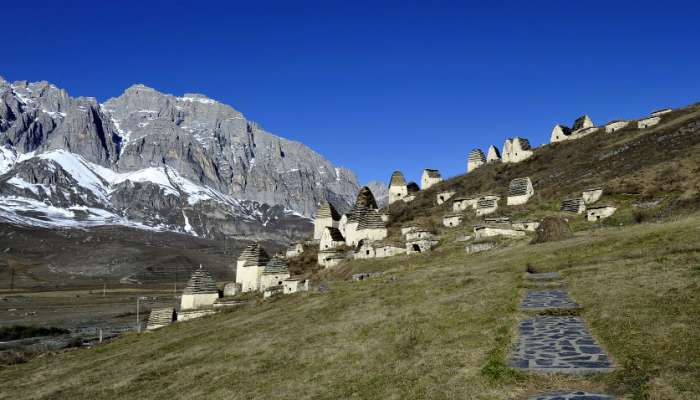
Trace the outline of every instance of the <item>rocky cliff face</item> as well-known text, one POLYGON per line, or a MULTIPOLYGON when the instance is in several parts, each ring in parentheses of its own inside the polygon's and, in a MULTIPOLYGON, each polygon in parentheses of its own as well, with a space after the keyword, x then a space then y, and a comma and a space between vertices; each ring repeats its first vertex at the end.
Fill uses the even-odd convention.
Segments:
POLYGON ((93 98, 72 98, 65 91, 47 83, 7 82, 0 78, 0 196, 7 206, 8 201, 32 201, 63 210, 79 207, 104 211, 112 216, 148 226, 176 225, 185 231, 203 235, 249 234, 288 225, 299 226, 304 217, 312 217, 319 202, 329 200, 341 210, 349 208, 359 188, 352 171, 334 166, 320 155, 302 144, 272 135, 232 108, 199 94, 187 94, 181 97, 164 94, 142 85, 132 86, 120 96, 100 104, 93 98))

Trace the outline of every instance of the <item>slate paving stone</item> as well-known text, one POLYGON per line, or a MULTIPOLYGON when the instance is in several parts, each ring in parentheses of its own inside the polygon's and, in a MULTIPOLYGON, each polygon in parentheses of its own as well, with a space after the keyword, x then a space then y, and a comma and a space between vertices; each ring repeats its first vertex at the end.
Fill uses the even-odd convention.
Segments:
POLYGON ((571 300, 567 292, 562 290, 540 290, 536 291, 528 291, 520 306, 524 310, 535 310, 558 309, 575 309, 580 307, 579 305, 571 300))
POLYGON ((558 272, 546 272, 544 273, 526 273, 526 279, 535 281, 550 280, 560 279, 562 275, 558 272))
POLYGON ((579 391, 577 392, 561 392, 541 394, 529 398, 528 400, 615 400, 612 396, 601 394, 595 394, 579 391))
POLYGON ((579 373, 608 372, 614 368, 608 357, 592 336, 581 318, 568 316, 539 316, 521 321, 519 325, 519 335, 518 342, 511 355, 509 365, 514 368, 540 372, 553 372, 573 374, 579 373))

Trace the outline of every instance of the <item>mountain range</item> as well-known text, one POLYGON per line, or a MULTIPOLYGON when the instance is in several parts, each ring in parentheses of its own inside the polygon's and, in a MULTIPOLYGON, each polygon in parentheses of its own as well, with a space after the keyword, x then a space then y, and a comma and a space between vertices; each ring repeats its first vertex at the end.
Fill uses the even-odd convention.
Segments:
POLYGON ((0 77, 0 221, 40 227, 86 227, 98 225, 122 225, 146 229, 179 232, 206 238, 242 237, 256 239, 287 241, 304 237, 310 232, 312 215, 321 201, 328 200, 340 210, 348 209, 360 187, 352 170, 336 166, 303 144, 273 135, 231 107, 200 94, 168 95, 143 85, 133 85, 119 96, 101 103, 90 97, 72 97, 64 90, 47 82, 6 81, 0 77))

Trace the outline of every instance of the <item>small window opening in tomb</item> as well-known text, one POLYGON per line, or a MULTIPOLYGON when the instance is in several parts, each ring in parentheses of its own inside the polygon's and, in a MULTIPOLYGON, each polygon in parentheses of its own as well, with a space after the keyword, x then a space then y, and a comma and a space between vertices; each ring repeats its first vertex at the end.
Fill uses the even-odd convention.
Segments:
POLYGON ((596 215, 597 220, 600 220, 600 215, 598 215, 597 217, 596 215))
POLYGON ((401 196, 400 192, 398 195, 397 193, 397 197, 401 197, 401 196))
POLYGON ((420 248, 417 244, 413 244, 413 246, 412 246, 414 251, 419 252, 420 252, 420 248))
POLYGON ((370 253, 370 252, 368 249, 366 252, 366 255, 369 255, 370 253))
POLYGON ((442 196, 440 196, 440 201, 444 201, 444 197, 442 196))

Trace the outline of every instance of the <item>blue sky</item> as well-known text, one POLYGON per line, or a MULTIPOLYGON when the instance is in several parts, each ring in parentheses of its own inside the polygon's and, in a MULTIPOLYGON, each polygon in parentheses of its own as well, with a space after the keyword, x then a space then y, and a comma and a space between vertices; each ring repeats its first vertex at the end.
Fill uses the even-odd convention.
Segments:
POLYGON ((199 92, 231 105, 275 134, 303 142, 336 163, 354 169, 362 182, 375 179, 386 181, 396 168, 415 181, 424 167, 437 168, 449 177, 464 172, 469 149, 495 144, 500 148, 506 136, 527 136, 534 146, 547 142, 554 123, 570 123, 585 112, 599 125, 616 118, 638 118, 657 108, 683 106, 700 100, 699 6, 691 2, 608 1, 450 2, 308 1, 184 2, 49 2, 12 2, 3 5, 3 38, 0 74, 9 80, 49 80, 74 95, 96 96, 101 101, 117 95, 133 83, 142 83, 168 93, 199 92))

